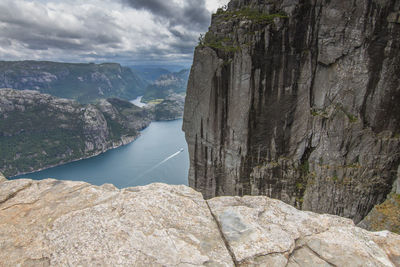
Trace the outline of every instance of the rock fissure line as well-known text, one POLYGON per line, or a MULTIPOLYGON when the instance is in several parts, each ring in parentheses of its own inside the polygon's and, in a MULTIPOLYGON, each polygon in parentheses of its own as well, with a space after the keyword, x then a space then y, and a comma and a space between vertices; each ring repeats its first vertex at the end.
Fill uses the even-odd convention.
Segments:
POLYGON ((17 194, 24 190, 28 188, 32 185, 32 183, 28 183, 28 184, 19 189, 15 192, 11 194, 8 195, 5 199, 6 200, 0 201, 0 205, 3 204, 9 200, 17 196, 17 194))
POLYGON ((336 267, 338 266, 332 263, 328 260, 319 254, 314 250, 311 248, 306 244, 302 246, 304 246, 304 247, 308 248, 311 252, 315 254, 315 256, 316 256, 329 264, 334 267, 336 267))
POLYGON ((235 266, 236 267, 240 266, 239 265, 239 263, 236 258, 232 248, 231 247, 229 243, 222 230, 222 227, 217 217, 212 211, 207 200, 205 200, 206 204, 211 215, 216 224, 222 240, 235 266))
POLYGON ((261 257, 275 255, 284 255, 288 253, 289 253, 290 250, 285 250, 287 251, 278 252, 262 253, 257 254, 247 258, 245 258, 239 262, 239 265, 244 264, 248 261, 254 260, 261 257))
POLYGON ((36 199, 36 200, 31 202, 25 203, 17 203, 7 207, 1 209, 1 211, 7 210, 14 207, 19 206, 28 205, 32 205, 38 202, 41 199, 36 199))
MULTIPOLYGON (((191 265, 236 266, 256 264, 264 266, 284 267, 292 257, 300 262, 300 266, 317 265, 327 260, 315 255, 306 247, 297 251, 303 243, 310 244, 321 242, 327 245, 316 248, 319 255, 329 255, 330 261, 342 266, 344 255, 347 266, 391 266, 390 261, 399 266, 400 236, 390 233, 381 234, 361 230, 355 227, 350 220, 328 215, 322 215, 297 210, 280 201, 272 200, 266 197, 244 197, 240 202, 231 197, 222 197, 206 200, 197 192, 187 187, 156 184, 136 188, 135 192, 130 193, 108 186, 92 186, 78 193, 73 193, 81 183, 68 181, 60 181, 55 188, 53 179, 39 181, 27 191, 16 195, 8 204, 27 202, 27 197, 41 200, 34 205, 24 207, 23 212, 17 207, 12 207, 5 211, 0 210, 0 230, 4 249, 0 250, 0 257, 4 263, 11 266, 39 264, 38 259, 48 255, 50 264, 56 266, 83 266, 101 264, 109 266, 121 265, 134 267, 136 264, 174 266, 178 263, 191 265), (255 217, 260 206, 275 210, 264 214, 265 220, 260 220, 255 217), (240 230, 255 226, 260 235, 254 236, 251 231, 247 233, 240 230), (241 236, 239 240, 230 237, 231 227, 241 236), (190 197, 204 204, 200 208, 186 198, 190 197), (306 240, 295 238, 307 232, 306 240), (236 207, 236 203, 243 204, 249 208, 236 207), (280 225, 273 225, 270 221, 280 221, 280 225), (273 207, 267 204, 270 200, 274 203, 273 207), (119 213, 121 207, 125 208, 123 214, 119 213), (229 220, 223 219, 227 213, 229 220), (338 242, 338 238, 343 238, 343 242, 338 242), (328 229, 329 233, 321 234, 328 229), (194 212, 197 208, 201 212, 194 212), (300 226, 299 219, 303 222, 300 226), (242 260, 236 260, 240 256, 242 260)), ((27 180, 13 180, 1 184, 1 194, 26 185, 27 180)))

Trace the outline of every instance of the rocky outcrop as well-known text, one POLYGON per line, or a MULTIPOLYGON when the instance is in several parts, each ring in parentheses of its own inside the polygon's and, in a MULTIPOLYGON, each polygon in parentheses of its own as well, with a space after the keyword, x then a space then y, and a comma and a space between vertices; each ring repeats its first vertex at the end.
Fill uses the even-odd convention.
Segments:
POLYGON ((57 98, 46 94, 41 94, 35 91, 21 91, 9 89, 0 89, 0 170, 8 176, 29 172, 96 155, 105 151, 131 142, 138 136, 140 130, 149 125, 151 116, 147 112, 126 101, 115 99, 102 100, 98 105, 83 105, 71 100, 57 98))
POLYGON ((186 92, 189 73, 189 69, 185 69, 174 73, 170 73, 162 75, 156 80, 148 86, 144 95, 142 101, 147 102, 163 99, 167 99, 169 96, 173 96, 175 94, 183 94, 186 92))
POLYGON ((300 211, 280 201, 264 197, 223 197, 205 201, 201 194, 188 187, 157 184, 120 190, 111 185, 93 186, 85 183, 53 180, 34 181, 25 179, 10 181, 0 178, 0 255, 2 266, 135 266, 323 266, 400 266, 400 236, 386 231, 373 233, 354 226, 351 220, 333 216, 300 211))
POLYGON ((184 108, 185 100, 185 96, 183 95, 177 94, 173 94, 171 95, 170 95, 164 100, 160 103, 150 108, 153 112, 154 116, 154 120, 159 121, 164 121, 180 119, 183 117, 184 108))
POLYGON ((358 225, 363 228, 374 231, 389 230, 396 233, 400 234, 400 194, 391 193, 385 201, 381 204, 375 206, 372 210, 358 225))
POLYGON ((189 185, 201 191, 208 198, 221 195, 266 195, 278 199, 302 209, 345 216, 359 222, 375 205, 383 202, 392 188, 400 161, 400 48, 400 26, 399 22, 400 2, 393 0, 366 0, 344 1, 334 0, 280 1, 232 0, 226 10, 221 9, 213 16, 211 27, 196 49, 188 85, 183 127, 189 147, 191 165, 189 175, 189 185))
POLYGON ((358 225, 363 228, 371 231, 375 231, 388 230, 400 234, 400 178, 400 167, 398 173, 398 178, 395 183, 392 191, 388 196, 386 200, 381 204, 375 206, 371 211, 358 225))
POLYGON ((42 93, 50 94, 59 97, 73 99, 83 103, 93 102, 98 99, 117 97, 130 100, 142 95, 145 91, 147 83, 131 69, 115 63, 93 64, 77 64, 42 61, 0 61, 0 88, 12 88, 20 90, 36 90, 42 93))

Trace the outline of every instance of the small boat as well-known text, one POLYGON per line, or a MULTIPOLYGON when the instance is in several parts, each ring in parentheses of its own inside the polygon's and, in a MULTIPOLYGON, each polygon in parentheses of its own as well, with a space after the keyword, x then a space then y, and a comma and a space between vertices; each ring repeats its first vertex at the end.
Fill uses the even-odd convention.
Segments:
POLYGON ((183 152, 184 150, 182 147, 179 152, 183 152))

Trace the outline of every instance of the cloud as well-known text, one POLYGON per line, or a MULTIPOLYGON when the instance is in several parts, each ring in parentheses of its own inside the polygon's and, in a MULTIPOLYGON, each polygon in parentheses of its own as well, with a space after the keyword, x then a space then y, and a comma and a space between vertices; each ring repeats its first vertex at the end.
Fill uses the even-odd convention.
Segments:
POLYGON ((0 0, 0 60, 23 60, 27 59, 78 62, 93 62, 112 61, 128 64, 138 61, 190 61, 199 34, 207 30, 211 14, 224 0, 87 0, 83 1, 75 0, 40 0, 36 1, 28 0, 0 0))
POLYGON ((206 3, 205 0, 194 0, 176 1, 154 0, 123 0, 133 8, 136 9, 149 11, 149 12, 162 21, 167 22, 171 26, 181 25, 182 26, 189 26, 198 30, 203 30, 209 24, 210 20, 210 14, 206 7, 206 3))

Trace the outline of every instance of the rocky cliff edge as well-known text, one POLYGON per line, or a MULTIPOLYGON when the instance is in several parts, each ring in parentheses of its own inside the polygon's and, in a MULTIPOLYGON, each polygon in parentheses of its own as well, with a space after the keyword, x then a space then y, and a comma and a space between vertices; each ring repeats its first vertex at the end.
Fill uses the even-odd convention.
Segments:
POLYGON ((264 197, 221 197, 205 201, 201 194, 188 187, 159 184, 120 190, 111 185, 94 186, 81 182, 60 181, 50 179, 41 181, 25 180, 10 181, 0 176, 0 266, 91 266, 95 265, 118 266, 268 266, 400 266, 400 236, 389 232, 369 232, 355 226, 351 220, 331 215, 320 215, 310 212, 300 211, 280 201, 264 197))
POLYGON ((195 51, 186 98, 183 127, 189 147, 190 161, 189 184, 208 198, 224 195, 263 195, 282 200, 304 210, 333 214, 353 219, 358 224, 375 205, 384 202, 398 176, 400 160, 400 30, 400 0, 357 0, 353 1, 329 0, 296 1, 292 0, 232 0, 226 9, 221 9, 213 16, 211 26, 195 51))

